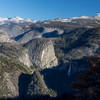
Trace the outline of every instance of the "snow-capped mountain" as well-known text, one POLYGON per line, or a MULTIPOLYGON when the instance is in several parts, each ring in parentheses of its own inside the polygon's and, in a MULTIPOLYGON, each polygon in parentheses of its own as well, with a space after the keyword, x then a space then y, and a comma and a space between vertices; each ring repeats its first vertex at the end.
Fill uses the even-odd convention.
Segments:
POLYGON ((30 19, 29 18, 25 19, 20 17, 10 18, 6 18, 0 17, 0 25, 4 24, 15 23, 26 23, 24 22, 28 23, 26 22, 31 23, 36 23, 36 20, 30 19))
POLYGON ((53 20, 49 20, 52 21, 64 22, 68 22, 77 23, 77 20, 88 20, 95 21, 93 20, 98 21, 96 20, 100 21, 100 13, 99 13, 95 16, 90 17, 88 16, 83 16, 77 17, 65 18, 57 18, 53 20))
MULTIPOLYGON (((73 29, 74 29, 82 27, 89 28, 100 27, 100 13, 99 13, 95 16, 83 16, 79 17, 63 18, 59 18, 52 20, 37 21, 29 18, 27 19, 22 18, 18 17, 12 18, 4 18, 0 17, 0 30, 2 30, 6 32, 7 32, 8 36, 13 38, 14 37, 15 37, 21 34, 26 33, 31 34, 30 37, 30 38, 34 36, 37 37, 38 34, 40 38, 41 33, 44 33, 42 35, 46 37, 51 36, 51 37, 54 36, 54 37, 59 35, 61 33, 62 35, 65 31, 67 33, 73 29), (49 33, 45 35, 43 35, 45 33, 49 33), (33 36, 31 36, 32 34, 30 33, 33 33, 33 36)), ((26 36, 25 34, 24 36, 26 36)))
MULTIPOLYGON (((67 23, 67 22, 76 23, 79 22, 80 20, 85 20, 85 21, 93 21, 95 22, 98 23, 98 21, 100 21, 100 13, 97 14, 96 16, 89 17, 89 16, 71 17, 71 18, 57 18, 52 20, 38 21, 32 19, 34 19, 26 18, 25 19, 17 16, 17 17, 14 17, 14 18, 3 18, 3 17, 0 17, 0 25, 2 25, 2 24, 10 24, 10 23, 35 23, 38 22, 38 23, 44 22, 45 24, 48 24, 49 23, 49 21, 54 22, 56 21, 56 22, 66 22, 67 23)), ((86 22, 85 23, 86 23, 86 22)), ((100 22, 99 23, 100 23, 100 22)))

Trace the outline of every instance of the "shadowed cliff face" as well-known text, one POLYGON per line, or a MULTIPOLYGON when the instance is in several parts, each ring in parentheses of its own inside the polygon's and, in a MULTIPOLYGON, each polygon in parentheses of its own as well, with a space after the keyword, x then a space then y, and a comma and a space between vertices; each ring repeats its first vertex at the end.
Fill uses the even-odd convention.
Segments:
POLYGON ((77 76, 79 73, 83 73, 85 71, 89 68, 89 63, 87 62, 87 58, 83 58, 81 59, 73 60, 73 61, 60 65, 59 66, 46 69, 42 70, 41 73, 43 76, 43 78, 48 88, 50 88, 57 92, 57 94, 58 96, 63 94, 66 93, 72 93, 72 94, 74 93, 72 89, 71 90, 70 85, 72 82, 77 80, 77 76), (70 72, 69 70, 70 68, 70 72))
POLYGON ((12 59, 2 54, 0 54, 0 98, 4 98, 13 97, 19 96, 21 99, 27 97, 27 96, 30 97, 44 95, 52 95, 49 90, 45 84, 45 83, 41 75, 38 71, 34 71, 31 75, 31 72, 29 68, 18 61, 14 59, 12 59))
POLYGON ((36 30, 31 29, 15 37, 14 40, 16 40, 18 43, 23 44, 24 44, 35 38, 41 38, 41 33, 40 35, 41 31, 40 33, 38 29, 38 31, 36 30))
POLYGON ((29 96, 30 98, 30 96, 41 95, 49 95, 49 93, 48 89, 45 84, 43 80, 43 79, 38 71, 36 71, 32 74, 26 74, 22 73, 19 77, 19 84, 18 82, 19 90, 19 96, 21 97, 25 97, 29 96))
POLYGON ((33 64, 34 65, 43 69, 46 68, 53 67, 51 66, 56 66, 58 63, 57 58, 56 58, 54 49, 52 41, 47 39, 34 39, 30 41, 26 44, 23 46, 27 48, 29 52, 30 58, 33 64))

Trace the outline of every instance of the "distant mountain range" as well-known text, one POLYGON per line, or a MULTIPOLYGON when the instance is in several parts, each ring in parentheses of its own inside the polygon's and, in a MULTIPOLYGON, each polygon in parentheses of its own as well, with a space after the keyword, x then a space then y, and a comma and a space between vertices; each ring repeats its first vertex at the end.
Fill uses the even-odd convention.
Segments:
POLYGON ((37 21, 27 18, 28 19, 19 18, 21 17, 10 18, 6 18, 0 17, 0 25, 4 24, 17 23, 26 23, 24 22, 29 23, 35 23, 37 21))
POLYGON ((58 18, 51 20, 53 19, 49 20, 39 21, 33 19, 27 18, 22 18, 17 16, 17 17, 12 18, 8 18, 0 17, 0 25, 4 24, 17 23, 31 23, 44 22, 45 23, 49 21, 53 21, 64 22, 68 22, 77 23, 77 20, 89 20, 94 21, 92 20, 99 21, 100 19, 100 15, 98 12, 97 16, 91 16, 93 17, 85 16, 76 17, 66 18, 58 18))

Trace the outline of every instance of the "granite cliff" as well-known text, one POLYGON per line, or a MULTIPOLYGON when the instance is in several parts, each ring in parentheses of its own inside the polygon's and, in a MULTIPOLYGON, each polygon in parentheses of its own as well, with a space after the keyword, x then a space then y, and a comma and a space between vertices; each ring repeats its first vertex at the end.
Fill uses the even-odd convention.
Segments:
MULTIPOLYGON (((48 66, 50 67, 57 64, 57 58, 55 57, 54 50, 52 42, 48 41, 42 42, 44 41, 38 42, 41 40, 36 40, 36 43, 34 43, 39 46, 38 47, 36 45, 35 49, 37 48, 38 51, 38 49, 40 50, 36 53, 38 54, 44 51, 46 51, 48 56, 46 56, 44 53, 43 55, 44 58, 42 58, 41 57, 42 61, 41 60, 40 65, 44 65, 45 66, 37 66, 36 70, 32 63, 35 61, 35 60, 29 59, 37 52, 32 52, 32 55, 28 55, 30 54, 30 51, 26 48, 20 45, 20 44, 13 40, 9 38, 9 36, 2 31, 1 30, 0 37, 1 35, 0 40, 0 98, 17 97, 22 99, 23 98, 27 96, 41 95, 45 95, 56 96, 56 93, 53 92, 49 89, 48 88, 45 83, 43 77, 38 70, 38 68, 42 68, 42 69, 47 67, 48 66), (50 47, 53 52, 54 53, 50 56, 47 51, 50 47), (56 59, 56 61, 55 63, 51 65, 48 63, 49 59, 52 61, 56 59), (40 43, 41 43, 41 45, 37 44, 40 43), (46 59, 48 60, 45 62, 46 59), (45 65, 46 63, 47 65, 45 65)), ((38 59, 36 59, 37 63, 38 61, 38 59)), ((31 45, 35 45, 33 44, 31 44, 31 45)), ((40 55, 38 56, 37 54, 38 58, 40 55)))
POLYGON ((24 47, 26 47, 28 49, 31 61, 32 62, 34 66, 39 67, 42 69, 49 68, 53 67, 58 65, 58 61, 55 55, 55 53, 53 43, 51 40, 42 38, 40 39, 34 39, 25 44, 24 47))
POLYGON ((0 54, 0 98, 5 97, 3 98, 18 96, 19 95, 18 84, 18 79, 22 72, 25 73, 31 73, 27 67, 22 64, 24 63, 21 63, 18 61, 12 59, 2 54, 0 54))

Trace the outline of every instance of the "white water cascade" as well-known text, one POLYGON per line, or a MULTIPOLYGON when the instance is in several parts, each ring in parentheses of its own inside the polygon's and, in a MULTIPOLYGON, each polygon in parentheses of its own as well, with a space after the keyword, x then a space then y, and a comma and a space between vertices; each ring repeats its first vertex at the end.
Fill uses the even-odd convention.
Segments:
POLYGON ((70 76, 71 75, 72 63, 70 61, 68 70, 67 75, 70 76))

